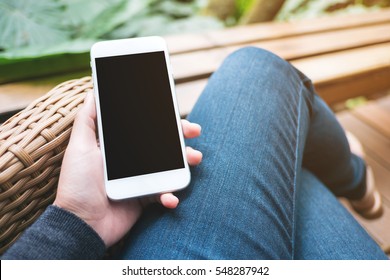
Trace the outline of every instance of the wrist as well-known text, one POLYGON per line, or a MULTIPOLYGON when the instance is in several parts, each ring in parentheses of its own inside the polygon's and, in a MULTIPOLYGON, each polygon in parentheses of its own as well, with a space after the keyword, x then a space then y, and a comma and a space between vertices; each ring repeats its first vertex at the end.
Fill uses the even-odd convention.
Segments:
POLYGON ((60 199, 55 198, 57 199, 53 202, 53 206, 56 207, 73 215, 76 217, 88 226, 92 230, 104 241, 103 237, 102 236, 99 232, 99 228, 96 222, 88 217, 87 213, 83 209, 79 207, 75 207, 75 205, 73 204, 64 202, 60 199))

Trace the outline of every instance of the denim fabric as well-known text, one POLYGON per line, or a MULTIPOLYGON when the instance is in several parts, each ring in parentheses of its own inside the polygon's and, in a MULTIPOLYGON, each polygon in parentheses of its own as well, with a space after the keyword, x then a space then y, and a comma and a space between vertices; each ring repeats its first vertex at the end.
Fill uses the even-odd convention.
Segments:
POLYGON ((315 93, 309 80, 287 62, 268 52, 257 48, 244 48, 230 55, 213 75, 190 115, 189 120, 202 125, 202 136, 197 139, 188 140, 187 144, 203 152, 203 161, 199 166, 192 168, 192 181, 189 187, 177 194, 181 201, 177 210, 167 210, 157 205, 149 208, 128 236, 122 258, 131 259, 276 259, 315 258, 323 259, 340 258, 386 258, 379 248, 346 211, 341 211, 339 203, 320 181, 306 175, 313 191, 299 192, 302 173, 302 165, 328 186, 335 194, 358 197, 364 190, 365 165, 361 159, 351 155, 345 135, 333 114, 315 93), (311 200, 310 195, 320 202, 323 195, 324 203, 308 204, 319 216, 310 220, 311 226, 304 221, 312 209, 299 212, 297 208, 311 200), (339 253, 341 243, 328 241, 332 237, 337 241, 336 235, 342 235, 343 242, 353 235, 358 242, 342 243, 344 253, 339 253), (334 225, 320 227, 321 222, 334 225), (322 251, 313 247, 323 246, 322 251), (343 230, 335 230, 339 225, 343 230))
POLYGON ((370 238, 366 232, 330 192, 313 174, 303 169, 300 183, 297 189, 297 222, 298 226, 295 241, 295 246, 294 259, 300 259, 387 259, 374 241, 370 238))

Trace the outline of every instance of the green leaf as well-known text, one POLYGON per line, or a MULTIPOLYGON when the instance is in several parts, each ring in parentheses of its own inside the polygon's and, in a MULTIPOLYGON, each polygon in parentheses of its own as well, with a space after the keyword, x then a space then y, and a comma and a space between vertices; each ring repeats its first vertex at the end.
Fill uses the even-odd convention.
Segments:
POLYGON ((159 2, 156 8, 156 12, 166 15, 169 15, 176 18, 190 17, 194 12, 194 4, 190 2, 189 3, 185 2, 186 3, 174 1, 162 1, 160 2, 159 2))
POLYGON ((145 0, 141 1, 135 0, 121 0, 117 5, 113 5, 103 11, 91 21, 82 28, 78 37, 83 38, 99 38, 113 30, 115 28, 123 24, 139 13, 148 6, 150 0, 145 0))
POLYGON ((362 1, 354 1, 331 0, 287 0, 278 15, 276 20, 292 20, 310 18, 315 18, 321 16, 326 16, 330 15, 343 14, 360 13, 371 10, 375 10, 379 8, 379 7, 375 5, 371 7, 368 7, 362 4, 362 1))
POLYGON ((139 36, 160 35, 164 35, 176 33, 196 32, 210 29, 214 29, 223 27, 223 23, 213 17, 202 16, 197 14, 203 6, 201 4, 199 0, 184 2, 186 1, 181 2, 176 0, 167 0, 163 1, 155 0, 149 0, 149 5, 137 13, 133 16, 128 18, 126 22, 112 31, 105 35, 105 39, 118 39, 139 36))
POLYGON ((237 13, 237 17, 240 18, 240 17, 251 9, 253 5, 254 0, 236 0, 237 13))
POLYGON ((100 0, 96 1, 90 0, 60 0, 65 7, 63 15, 63 23, 68 26, 75 28, 79 28, 84 25, 92 21, 102 13, 111 7, 115 7, 119 5, 125 1, 121 0, 100 0))
POLYGON ((2 66, 10 61, 22 60, 26 60, 65 53, 69 54, 78 53, 82 53, 89 52, 91 47, 96 40, 77 39, 77 40, 68 41, 63 43, 51 46, 33 46, 16 49, 9 50, 5 52, 0 52, 0 66, 2 66))
POLYGON ((365 105, 367 102, 367 98, 362 96, 360 97, 355 98, 351 99, 348 99, 345 103, 346 108, 351 110, 363 105, 365 105))
POLYGON ((38 77, 81 70, 88 69, 89 65, 89 51, 94 41, 88 40, 75 40, 73 41, 67 42, 54 46, 49 47, 35 46, 23 48, 6 52, 0 53, 0 84, 2 83, 20 80, 22 79, 38 77))
POLYGON ((128 21, 123 25, 108 34, 108 39, 119 39, 139 36, 160 35, 158 31, 166 27, 170 20, 169 16, 159 15, 149 15, 145 16, 144 14, 140 14, 128 21))
POLYGON ((41 76, 87 69, 89 65, 89 49, 95 41, 103 39, 123 38, 146 35, 161 35, 170 33, 189 32, 211 28, 222 27, 222 23, 215 19, 192 15, 201 9, 201 0, 182 1, 176 0, 37 0, 0 0, 0 83, 41 76), (186 19, 175 20, 184 16, 186 19))
POLYGON ((64 29, 60 23, 63 7, 60 2, 56 1, 38 0, 2 0, 0 3, 0 48, 5 49, 18 48, 24 46, 51 45, 68 40, 70 33, 64 29))

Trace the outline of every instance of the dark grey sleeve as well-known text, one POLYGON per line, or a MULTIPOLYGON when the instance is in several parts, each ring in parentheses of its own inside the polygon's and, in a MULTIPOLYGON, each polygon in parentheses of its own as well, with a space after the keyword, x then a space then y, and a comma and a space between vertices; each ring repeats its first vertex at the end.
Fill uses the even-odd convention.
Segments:
POLYGON ((56 206, 49 206, 36 222, 24 232, 22 236, 17 240, 15 244, 8 249, 1 258, 4 259, 38 259, 42 260, 55 259, 99 259, 103 258, 105 251, 105 245, 103 241, 93 229, 81 219, 75 215, 56 206))

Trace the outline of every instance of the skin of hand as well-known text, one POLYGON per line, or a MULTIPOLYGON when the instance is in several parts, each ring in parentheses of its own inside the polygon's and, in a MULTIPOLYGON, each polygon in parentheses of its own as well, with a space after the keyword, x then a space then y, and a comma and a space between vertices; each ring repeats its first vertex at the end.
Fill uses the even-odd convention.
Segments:
MULTIPOLYGON (((108 248, 121 239, 130 229, 135 223, 140 216, 144 205, 153 202, 158 202, 168 208, 175 209, 179 202, 178 198, 171 193, 162 194, 156 196, 118 201, 109 200, 106 195, 104 186, 103 163, 102 157, 98 142, 96 138, 96 111, 93 94, 89 93, 86 98, 83 106, 78 113, 75 119, 69 143, 64 156, 59 181, 57 193, 54 205, 73 213, 82 219, 96 231, 105 243, 108 248)), ((186 138, 194 138, 199 136, 202 128, 197 124, 191 123, 186 120, 182 120, 183 133, 186 138)), ((202 159, 202 153, 189 147, 188 147, 186 148, 187 160, 190 165, 196 165, 200 163, 202 159)))

